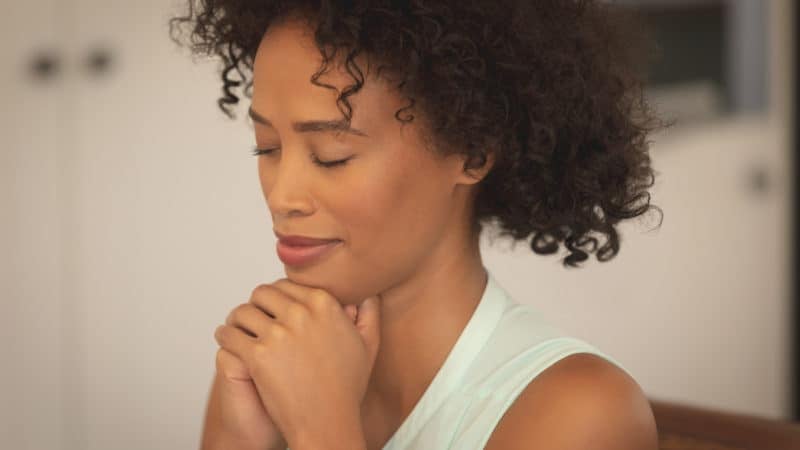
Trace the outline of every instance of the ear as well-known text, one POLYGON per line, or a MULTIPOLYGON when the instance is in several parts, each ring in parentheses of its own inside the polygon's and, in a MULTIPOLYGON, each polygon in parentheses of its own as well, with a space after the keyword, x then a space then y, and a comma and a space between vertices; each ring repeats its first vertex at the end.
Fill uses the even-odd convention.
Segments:
POLYGON ((462 184, 475 184, 481 181, 486 176, 493 166, 495 162, 495 151, 487 151, 485 164, 481 168, 465 169, 466 156, 462 155, 460 159, 461 163, 461 173, 456 181, 462 184))

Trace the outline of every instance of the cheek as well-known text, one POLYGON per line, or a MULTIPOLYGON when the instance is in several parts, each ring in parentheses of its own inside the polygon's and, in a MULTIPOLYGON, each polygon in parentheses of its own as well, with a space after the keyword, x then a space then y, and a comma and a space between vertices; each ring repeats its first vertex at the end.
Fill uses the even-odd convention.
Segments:
POLYGON ((436 175, 421 170, 415 167, 408 170, 384 171, 382 175, 369 178, 360 178, 358 187, 346 190, 351 194, 339 203, 340 207, 336 214, 340 223, 345 224, 350 240, 352 256, 370 264, 370 268, 380 266, 389 260, 397 262, 418 258, 420 252, 432 248, 433 242, 440 234, 446 208, 447 199, 442 196, 442 188, 436 185, 436 175))
POLYGON ((382 242, 392 233, 391 228, 398 220, 398 202, 402 200, 402 182, 394 174, 388 173, 383 176, 376 176, 360 177, 356 183, 341 191, 342 195, 338 202, 339 206, 337 213, 338 218, 347 228, 349 236, 356 250, 362 250, 361 245, 368 244, 374 246, 378 243, 382 242))

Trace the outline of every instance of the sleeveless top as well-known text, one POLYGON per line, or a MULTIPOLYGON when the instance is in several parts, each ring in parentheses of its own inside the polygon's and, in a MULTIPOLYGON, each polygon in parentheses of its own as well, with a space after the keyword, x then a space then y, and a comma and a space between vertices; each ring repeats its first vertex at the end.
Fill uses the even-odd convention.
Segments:
POLYGON ((503 415, 524 388, 540 373, 563 358, 576 353, 591 353, 603 358, 619 367, 632 376, 629 371, 614 359, 583 340, 568 335, 546 320, 534 306, 515 301, 487 269, 488 281, 477 307, 441 367, 415 406, 384 446, 382 450, 482 450, 503 415))

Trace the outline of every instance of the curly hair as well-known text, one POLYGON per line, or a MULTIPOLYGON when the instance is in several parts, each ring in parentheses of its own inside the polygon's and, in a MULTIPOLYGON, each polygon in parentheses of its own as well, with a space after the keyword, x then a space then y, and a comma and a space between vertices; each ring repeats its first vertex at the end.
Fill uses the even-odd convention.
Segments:
POLYGON ((290 18, 303 20, 311 29, 324 63, 309 81, 322 86, 317 80, 340 50, 347 56, 344 64, 354 83, 338 94, 337 105, 349 122, 353 112, 347 98, 363 87, 363 74, 354 59, 359 53, 378 63, 378 71, 395 76, 396 89, 411 102, 394 114, 403 124, 414 120, 413 114, 401 119, 400 112, 411 108, 421 116, 425 136, 431 136, 440 155, 460 153, 466 156, 464 170, 483 167, 490 151, 496 157, 494 166, 479 183, 472 210, 472 229, 480 234, 484 223, 493 221, 502 235, 519 241, 533 235, 529 245, 536 254, 555 254, 562 242, 569 252, 562 260, 564 267, 576 267, 594 251, 599 261, 608 261, 619 252, 621 238, 614 225, 654 209, 647 189, 653 186, 656 172, 650 165, 648 133, 671 125, 659 119, 644 97, 647 59, 660 51, 637 12, 610 4, 588 0, 261 0, 189 0, 187 14, 169 19, 170 37, 179 45, 187 45, 195 55, 220 57, 223 88, 217 105, 230 119, 235 117, 229 108, 240 100, 233 90, 245 83, 243 94, 252 99, 252 72, 256 51, 268 27, 290 18), (190 30, 188 42, 183 39, 186 24, 190 30), (601 247, 597 237, 606 237, 601 247))

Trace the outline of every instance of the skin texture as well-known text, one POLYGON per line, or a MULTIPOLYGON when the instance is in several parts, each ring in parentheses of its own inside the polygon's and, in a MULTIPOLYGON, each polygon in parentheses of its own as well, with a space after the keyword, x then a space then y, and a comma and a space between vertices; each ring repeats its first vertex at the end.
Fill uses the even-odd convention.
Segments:
MULTIPOLYGON (((327 133, 297 133, 290 124, 295 121, 341 119, 341 114, 335 103, 336 92, 308 81, 322 60, 307 31, 300 23, 290 21, 271 27, 264 36, 255 58, 252 108, 274 125, 254 124, 257 148, 279 150, 258 157, 258 176, 275 229, 282 233, 341 239, 342 243, 325 257, 305 267, 284 266, 288 282, 281 285, 287 296, 272 301, 273 308, 286 308, 291 302, 306 303, 316 322, 295 321, 295 330, 313 330, 316 344, 300 339, 301 333, 274 352, 288 359, 295 344, 319 351, 308 363, 336 350, 325 346, 325 330, 297 325, 303 323, 326 324, 342 334, 353 304, 358 306, 365 298, 379 296, 379 312, 369 311, 379 337, 360 406, 361 428, 368 449, 380 449, 411 411, 443 363, 475 309, 486 287, 487 275, 481 259, 478 237, 470 231, 469 222, 476 185, 491 167, 493 159, 479 171, 464 172, 462 155, 440 158, 424 147, 417 121, 403 125, 393 114, 407 102, 367 70, 364 88, 349 99, 354 109, 352 125, 369 136, 327 133), (309 288, 329 293, 328 301, 338 301, 343 308, 338 314, 321 300, 309 304, 309 288), (312 160, 333 161, 348 158, 348 163, 326 169, 312 160)), ((556 364, 533 382, 498 427, 489 448, 520 448, 533 433, 552 436, 552 421, 561 422, 560 429, 579 440, 553 448, 596 448, 585 446, 598 428, 581 411, 618 411, 622 432, 605 440, 609 448, 650 448, 654 430, 644 396, 632 380, 600 374, 617 371, 609 362, 597 361, 592 364, 556 364), (545 405, 571 404, 558 415, 540 416, 538 429, 527 420, 545 405), (577 380, 588 387, 584 392, 624 392, 618 396, 587 395, 579 397, 566 395, 577 380), (505 445, 517 441, 517 447, 505 445)), ((265 398, 283 403, 284 408, 274 417, 279 424, 288 424, 293 400, 275 387, 265 398)), ((342 68, 335 68, 319 80, 342 89, 353 81, 342 68)), ((350 352, 358 334, 348 333, 350 352)), ((364 359, 364 353, 352 353, 351 360, 364 359)), ((368 67, 368 61, 360 60, 361 67, 368 67)), ((291 378, 283 371, 282 382, 291 378)), ((264 365, 262 371, 276 370, 264 365)))

